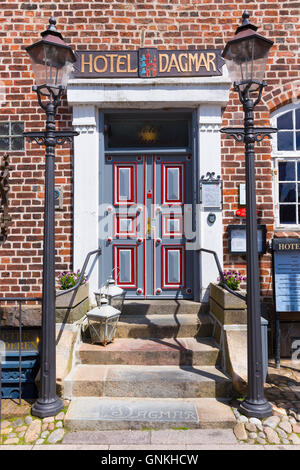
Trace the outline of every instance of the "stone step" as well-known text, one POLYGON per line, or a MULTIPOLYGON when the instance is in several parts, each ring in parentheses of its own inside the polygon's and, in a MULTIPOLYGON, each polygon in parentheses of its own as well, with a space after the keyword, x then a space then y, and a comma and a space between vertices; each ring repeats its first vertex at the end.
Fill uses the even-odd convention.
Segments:
POLYGON ((216 344, 212 338, 186 338, 142 339, 120 338, 105 347, 98 344, 94 344, 82 343, 77 354, 79 361, 83 364, 93 364, 148 365, 216 365, 218 361, 220 351, 216 344))
POLYGON ((69 398, 82 396, 115 397, 179 398, 230 397, 232 393, 232 386, 231 379, 216 367, 210 366, 167 366, 159 365, 153 366, 131 365, 79 365, 74 367, 64 381, 64 398, 69 398))
POLYGON ((122 313, 125 315, 161 315, 168 314, 166 315, 191 314, 198 314, 202 312, 206 312, 210 309, 208 304, 201 304, 201 303, 188 300, 170 300, 172 299, 164 300, 160 299, 158 300, 125 300, 122 313))
POLYGON ((208 429, 221 429, 232 428, 236 421, 231 408, 227 402, 212 398, 190 399, 181 399, 117 398, 79 397, 73 399, 68 409, 65 419, 65 426, 72 431, 96 431, 158 429, 175 429, 182 428, 193 429, 197 428, 208 429))
POLYGON ((194 314, 166 315, 122 315, 118 324, 116 338, 162 338, 173 338, 178 337, 185 338, 198 336, 205 337, 211 336, 213 325, 209 314, 202 314, 198 315, 194 314))

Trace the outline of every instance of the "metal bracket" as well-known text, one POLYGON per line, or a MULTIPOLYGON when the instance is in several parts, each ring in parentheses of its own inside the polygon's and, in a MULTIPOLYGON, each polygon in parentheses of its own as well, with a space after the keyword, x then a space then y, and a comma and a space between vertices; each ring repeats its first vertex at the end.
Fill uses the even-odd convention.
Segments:
MULTIPOLYGON (((253 142, 258 142, 262 141, 265 137, 271 138, 271 134, 277 132, 277 128, 265 127, 256 127, 251 130, 250 134, 254 135, 253 136, 253 142)), ((244 128, 221 128, 220 131, 221 133, 226 134, 232 137, 238 142, 245 142, 245 133, 244 128)))
MULTIPOLYGON (((73 137, 78 135, 80 134, 76 131, 54 131, 52 137, 55 141, 55 145, 61 145, 65 143, 67 141, 72 142, 73 137)), ((38 132, 24 132, 23 135, 31 142, 35 141, 38 145, 46 145, 47 137, 46 132, 40 131, 36 131, 38 132)))

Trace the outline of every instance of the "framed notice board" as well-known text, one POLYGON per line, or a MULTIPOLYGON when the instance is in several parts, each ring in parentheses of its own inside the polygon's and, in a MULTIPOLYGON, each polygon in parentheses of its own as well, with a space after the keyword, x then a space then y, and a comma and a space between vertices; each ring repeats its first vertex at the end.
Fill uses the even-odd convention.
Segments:
POLYGON ((275 303, 276 311, 281 312, 300 312, 300 239, 284 238, 280 238, 278 239, 273 239, 273 262, 275 303))
POLYGON ((293 313, 298 312, 300 315, 300 239, 296 238, 279 238, 273 240, 273 290, 275 309, 275 323, 274 327, 275 337, 275 361, 276 367, 280 367, 280 323, 281 315, 288 312, 293 313))

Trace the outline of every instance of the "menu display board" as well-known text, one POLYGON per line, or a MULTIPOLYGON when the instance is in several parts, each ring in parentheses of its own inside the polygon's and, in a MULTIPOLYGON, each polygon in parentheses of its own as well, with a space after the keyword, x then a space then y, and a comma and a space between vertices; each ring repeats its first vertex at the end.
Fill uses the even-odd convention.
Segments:
POLYGON ((273 240, 274 270, 275 303, 277 312, 300 312, 300 239, 281 238, 273 240))

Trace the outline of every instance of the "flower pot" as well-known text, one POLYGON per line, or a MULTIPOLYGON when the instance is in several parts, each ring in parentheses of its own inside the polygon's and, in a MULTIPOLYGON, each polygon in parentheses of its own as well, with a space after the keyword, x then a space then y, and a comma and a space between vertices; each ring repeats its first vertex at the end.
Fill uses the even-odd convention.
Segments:
MULTIPOLYGON (((78 287, 78 289, 71 292, 67 292, 63 294, 56 297, 56 323, 73 323, 78 320, 84 315, 86 314, 90 307, 89 296, 89 286, 88 281, 78 287)), ((56 292, 59 293, 64 292, 60 290, 56 292)))
MULTIPOLYGON (((217 284, 210 283, 210 310, 215 316, 222 324, 247 324, 247 317, 246 302, 227 291, 222 287, 217 284)), ((244 295, 244 292, 240 291, 238 292, 244 295)))

